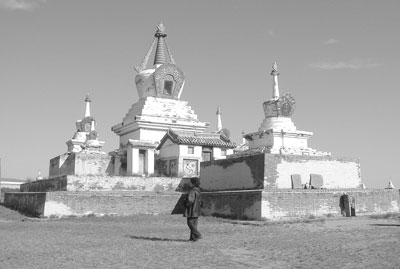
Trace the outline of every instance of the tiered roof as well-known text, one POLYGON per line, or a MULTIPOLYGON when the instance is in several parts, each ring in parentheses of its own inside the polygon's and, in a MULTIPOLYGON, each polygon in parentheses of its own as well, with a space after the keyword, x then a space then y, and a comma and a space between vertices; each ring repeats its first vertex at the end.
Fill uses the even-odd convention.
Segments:
POLYGON ((168 139, 177 144, 193 145, 202 146, 218 147, 227 148, 235 148, 236 144, 222 134, 218 133, 210 133, 188 132, 180 132, 169 129, 166 134, 161 141, 157 149, 160 149, 163 143, 168 139))

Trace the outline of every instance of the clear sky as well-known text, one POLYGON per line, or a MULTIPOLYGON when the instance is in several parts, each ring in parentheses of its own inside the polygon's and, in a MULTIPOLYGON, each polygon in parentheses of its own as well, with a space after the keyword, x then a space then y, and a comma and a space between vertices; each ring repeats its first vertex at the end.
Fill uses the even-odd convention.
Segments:
POLYGON ((396 187, 400 187, 399 93, 400 33, 400 1, 264 1, 187 1, 36 0, 0 0, 0 153, 3 177, 19 178, 36 177, 40 169, 44 177, 48 175, 49 159, 66 152, 66 143, 75 133, 75 121, 83 117, 85 110, 84 97, 89 92, 92 98, 91 111, 96 120, 99 139, 106 142, 104 149, 108 152, 118 148, 119 139, 111 130, 111 126, 120 123, 130 107, 138 98, 134 82, 136 73, 133 68, 141 62, 153 38, 157 24, 162 21, 166 27, 167 41, 177 64, 185 72, 186 81, 181 100, 188 101, 201 121, 211 122, 209 132, 216 129, 216 108, 221 105, 223 127, 228 128, 234 141, 240 143, 243 129, 246 133, 257 131, 263 119, 262 103, 272 97, 272 78, 269 74, 273 62, 277 61, 280 74, 279 81, 281 94, 292 93, 298 105, 292 118, 298 130, 313 131, 314 135, 309 141, 309 146, 322 151, 330 151, 336 157, 356 157, 360 159, 362 178, 367 187, 385 188, 390 178, 396 187))

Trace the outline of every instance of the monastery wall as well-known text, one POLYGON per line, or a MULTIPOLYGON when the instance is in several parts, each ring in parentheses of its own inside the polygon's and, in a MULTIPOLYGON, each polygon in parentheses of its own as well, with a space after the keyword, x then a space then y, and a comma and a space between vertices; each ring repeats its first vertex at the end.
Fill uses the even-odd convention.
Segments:
POLYGON ((356 215, 367 215, 389 213, 399 213, 400 199, 399 190, 392 189, 388 190, 373 189, 361 190, 348 189, 346 190, 279 190, 263 191, 262 196, 262 212, 261 217, 263 218, 275 220, 288 218, 293 219, 301 217, 322 216, 332 215, 340 216, 339 198, 345 193, 355 198, 355 207, 356 215))
POLYGON ((261 219, 262 205, 262 190, 254 190, 252 191, 233 191, 225 192, 221 191, 213 192, 202 192, 203 205, 202 212, 205 216, 211 216, 235 219, 248 220, 257 220, 261 219))
POLYGON ((174 191, 178 186, 182 178, 160 177, 142 177, 102 176, 79 176, 65 175, 56 178, 41 180, 23 184, 19 187, 22 192, 40 192, 63 191, 70 191, 74 192, 79 191, 115 191, 119 190, 124 191, 156 191, 154 192, 162 191, 174 191))
POLYGON ((89 152, 70 153, 66 153, 56 157, 50 160, 49 177, 56 177, 62 175, 101 175, 112 174, 113 168, 111 162, 111 158, 108 154, 99 152, 89 152))
POLYGON ((295 190, 287 189, 277 190, 259 190, 219 192, 203 192, 202 197, 204 201, 204 207, 202 209, 203 215, 245 220, 260 220, 264 219, 271 220, 293 219, 334 216, 338 217, 342 215, 339 205, 340 196, 345 192, 349 195, 355 198, 355 209, 356 215, 368 215, 388 213, 398 213, 400 206, 400 197, 398 189, 386 189, 382 190, 378 189, 357 190, 351 189, 329 190, 319 190, 303 189, 295 190))
POLYGON ((79 216, 92 214, 99 215, 123 215, 146 214, 171 214, 181 194, 176 192, 152 192, 130 191, 92 191, 88 192, 53 192, 31 193, 5 193, 4 204, 8 207, 21 211, 34 216, 48 217, 67 216, 79 216))
POLYGON ((201 162, 200 174, 201 182, 200 188, 205 191, 216 191, 241 190, 262 189, 264 185, 264 154, 259 154, 257 155, 247 156, 235 158, 216 160, 205 162, 201 162))
POLYGON ((280 189, 292 187, 291 179, 291 175, 296 174, 300 174, 303 184, 310 182, 310 174, 317 174, 322 175, 325 189, 350 188, 358 188, 361 183, 360 163, 357 159, 345 158, 336 158, 329 156, 313 156, 291 155, 265 154, 260 154, 229 158, 225 160, 216 160, 208 162, 202 162, 200 171, 201 181, 201 188, 207 191, 246 190, 259 189, 280 189))
POLYGON ((309 156, 287 155, 279 155, 265 154, 265 189, 274 188, 291 188, 291 175, 296 174, 300 174, 303 184, 310 182, 310 174, 319 174, 323 176, 324 188, 358 188, 361 183, 360 163, 357 159, 345 158, 337 158, 329 156, 309 156))

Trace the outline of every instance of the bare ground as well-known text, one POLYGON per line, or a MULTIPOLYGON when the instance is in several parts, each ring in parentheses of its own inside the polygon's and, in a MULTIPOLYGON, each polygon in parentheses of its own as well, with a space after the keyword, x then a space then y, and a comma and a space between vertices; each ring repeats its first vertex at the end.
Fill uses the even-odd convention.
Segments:
POLYGON ((189 235, 185 220, 182 216, 172 215, 161 215, 157 216, 141 215, 126 217, 91 217, 55 219, 32 219, 0 206, 0 268, 185 268, 189 267, 196 268, 400 268, 400 213, 373 218, 367 217, 313 219, 294 222, 245 222, 206 217, 200 218, 199 227, 205 238, 195 243, 187 241, 189 235))

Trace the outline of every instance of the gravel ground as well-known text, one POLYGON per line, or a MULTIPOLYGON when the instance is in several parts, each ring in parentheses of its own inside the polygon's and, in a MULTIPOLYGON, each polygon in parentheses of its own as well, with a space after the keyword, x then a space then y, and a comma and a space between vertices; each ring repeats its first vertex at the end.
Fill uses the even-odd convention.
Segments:
POLYGON ((200 219, 199 228, 204 238, 196 243, 188 242, 189 233, 184 217, 175 215, 139 215, 127 217, 94 217, 51 219, 32 219, 0 206, 0 268, 185 268, 189 267, 196 268, 400 268, 400 214, 388 215, 377 218, 364 217, 313 219, 294 222, 245 222, 206 217, 200 219))

